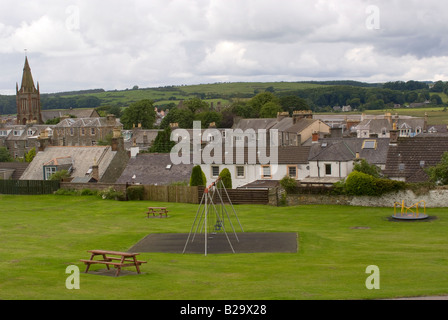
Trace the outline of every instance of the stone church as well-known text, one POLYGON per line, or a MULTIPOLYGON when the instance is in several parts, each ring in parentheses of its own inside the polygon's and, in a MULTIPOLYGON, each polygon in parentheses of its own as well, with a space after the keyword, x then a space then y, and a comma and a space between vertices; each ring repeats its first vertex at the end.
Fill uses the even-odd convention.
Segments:
POLYGON ((31 71, 27 57, 26 56, 23 72, 22 81, 20 90, 16 82, 16 92, 17 114, 17 124, 21 124, 24 125, 32 123, 35 124, 43 124, 41 110, 39 83, 37 81, 37 88, 35 87, 31 71))

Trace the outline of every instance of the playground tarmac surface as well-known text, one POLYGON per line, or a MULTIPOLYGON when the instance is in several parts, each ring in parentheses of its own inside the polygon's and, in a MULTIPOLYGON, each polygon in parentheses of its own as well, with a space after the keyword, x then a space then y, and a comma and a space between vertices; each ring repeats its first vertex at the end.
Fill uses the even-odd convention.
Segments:
POLYGON ((211 254, 246 253, 294 253, 298 252, 298 233, 244 233, 209 233, 206 240, 204 233, 190 234, 150 234, 144 238, 130 249, 129 252, 141 252, 145 253, 154 252, 162 253, 211 254), (207 239, 207 251, 205 245, 207 239))

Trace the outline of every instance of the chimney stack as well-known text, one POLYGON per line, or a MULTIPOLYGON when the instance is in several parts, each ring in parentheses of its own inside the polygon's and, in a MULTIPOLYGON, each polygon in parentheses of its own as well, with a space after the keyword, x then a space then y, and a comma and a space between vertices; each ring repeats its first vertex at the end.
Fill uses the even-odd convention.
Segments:
POLYGON ((398 142, 399 134, 399 130, 397 128, 397 123, 394 122, 393 124, 393 128, 394 129, 390 130, 390 144, 392 145, 396 145, 398 142))
POLYGON ((91 178, 95 179, 98 183, 99 180, 99 167, 97 163, 96 162, 95 160, 94 166, 93 164, 92 169, 91 178))

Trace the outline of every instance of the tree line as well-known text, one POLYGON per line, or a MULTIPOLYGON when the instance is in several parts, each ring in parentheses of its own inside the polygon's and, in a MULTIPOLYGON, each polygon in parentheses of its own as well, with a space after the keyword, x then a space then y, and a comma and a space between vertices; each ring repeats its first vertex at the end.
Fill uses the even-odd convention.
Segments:
MULTIPOLYGON (((348 105, 360 111, 367 110, 374 110, 386 108, 392 108, 396 105, 428 101, 435 105, 443 105, 442 99, 439 94, 448 94, 448 82, 438 81, 431 88, 428 83, 415 81, 404 81, 389 82, 382 84, 366 84, 353 81, 341 81, 337 82, 322 82, 322 87, 277 92, 274 87, 269 87, 264 90, 256 90, 252 94, 244 93, 225 94, 211 93, 194 93, 190 95, 200 100, 213 99, 233 100, 232 113, 242 117, 264 117, 269 116, 281 110, 290 112, 297 109, 310 109, 316 112, 330 112, 334 106, 341 106, 348 105), (269 92, 274 96, 258 96, 269 92), (263 102, 271 103, 265 107, 263 102)), ((89 95, 78 95, 67 96, 63 94, 43 94, 41 98, 42 110, 80 108, 94 108, 103 107, 107 104, 100 98, 89 95)), ((16 114, 16 96, 0 96, 0 114, 16 114)), ((184 111, 184 121, 189 123, 195 116, 184 111)), ((217 114, 203 114, 202 117, 217 119, 217 114)), ((171 103, 162 107, 165 109, 172 109, 177 104, 171 103)), ((228 115, 224 114, 221 121, 225 121, 228 115)), ((321 82, 312 82, 316 84, 321 82)))
MULTIPOLYGON (((59 95, 41 95, 41 110, 64 109, 89 108, 96 108, 100 106, 102 102, 102 100, 94 96, 82 95, 77 96, 63 97, 59 95)), ((6 115, 11 114, 17 114, 16 96, 10 96, 0 95, 0 114, 6 115)))

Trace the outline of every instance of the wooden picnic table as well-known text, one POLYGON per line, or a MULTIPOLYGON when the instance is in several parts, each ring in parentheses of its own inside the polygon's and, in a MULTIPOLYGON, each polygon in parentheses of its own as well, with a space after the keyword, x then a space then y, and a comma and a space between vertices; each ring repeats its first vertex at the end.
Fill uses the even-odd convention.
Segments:
POLYGON ((161 216, 159 217, 163 217, 164 214, 166 218, 169 211, 168 212, 167 207, 148 207, 147 217, 149 218, 149 217, 151 213, 154 217, 156 213, 157 214, 161 216))
POLYGON ((135 266, 138 273, 141 274, 139 266, 147 261, 140 261, 136 258, 139 253, 133 253, 113 251, 99 250, 88 250, 87 252, 91 253, 91 256, 89 260, 79 260, 87 265, 85 272, 87 274, 91 264, 105 264, 109 271, 112 264, 117 270, 115 276, 118 276, 120 273, 122 268, 125 267, 135 266), (102 256, 103 260, 97 260, 93 259, 97 256, 102 256))

